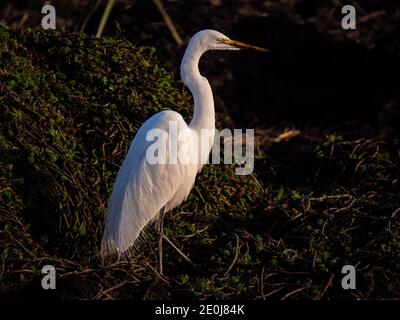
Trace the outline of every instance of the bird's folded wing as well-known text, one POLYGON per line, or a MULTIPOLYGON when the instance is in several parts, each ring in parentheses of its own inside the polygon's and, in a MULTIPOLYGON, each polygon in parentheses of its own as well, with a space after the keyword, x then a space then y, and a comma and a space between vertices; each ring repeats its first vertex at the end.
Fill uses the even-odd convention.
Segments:
POLYGON ((179 187, 185 175, 185 167, 176 165, 166 164, 149 164, 145 158, 138 159, 130 157, 130 151, 117 176, 107 214, 107 219, 104 232, 101 251, 103 255, 116 251, 120 254, 124 252, 132 246, 138 248, 140 240, 146 226, 158 216, 160 210, 173 196, 179 187))

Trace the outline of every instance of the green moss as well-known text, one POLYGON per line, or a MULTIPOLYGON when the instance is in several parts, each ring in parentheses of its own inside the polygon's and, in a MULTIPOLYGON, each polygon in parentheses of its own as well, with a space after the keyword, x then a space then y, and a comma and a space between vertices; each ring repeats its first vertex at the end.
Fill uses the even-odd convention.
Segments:
MULTIPOLYGON (((169 74, 157 65, 152 49, 135 47, 123 39, 95 39, 79 34, 68 34, 57 31, 37 31, 28 29, 15 31, 0 27, 0 81, 1 85, 0 116, 1 190, 8 187, 22 202, 15 214, 23 219, 29 229, 28 235, 33 236, 39 247, 43 234, 50 239, 44 246, 49 253, 78 258, 85 262, 96 256, 106 206, 116 172, 139 125, 154 113, 166 108, 172 108, 186 116, 191 112, 190 97, 181 85, 176 85, 169 74)), ((4 199, 7 195, 2 191, 0 207, 4 210, 10 210, 10 205, 4 199)))

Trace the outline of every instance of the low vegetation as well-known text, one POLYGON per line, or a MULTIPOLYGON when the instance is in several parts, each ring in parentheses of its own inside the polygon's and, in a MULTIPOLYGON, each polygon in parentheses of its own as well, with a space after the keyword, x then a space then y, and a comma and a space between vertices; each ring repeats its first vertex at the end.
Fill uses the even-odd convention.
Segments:
POLYGON ((330 134, 311 139, 304 135, 280 143, 268 142, 258 150, 254 174, 247 176, 236 176, 233 165, 208 165, 203 169, 187 202, 166 217, 166 232, 199 266, 198 271, 188 265, 170 247, 165 247, 165 270, 169 283, 153 283, 156 273, 157 240, 155 236, 149 238, 140 254, 131 261, 116 261, 110 264, 103 263, 98 254, 107 204, 117 171, 140 124, 154 113, 166 108, 176 110, 190 120, 192 101, 188 91, 158 65, 154 49, 138 47, 123 39, 94 39, 81 34, 31 30, 13 31, 0 26, 0 298, 42 297, 98 299, 186 298, 243 299, 335 299, 400 298, 400 147, 397 141, 372 138, 356 139, 330 134), (42 265, 53 264, 57 271, 57 291, 43 291, 40 285, 42 265), (348 263, 357 268, 357 289, 345 291, 341 286, 341 267, 348 263))

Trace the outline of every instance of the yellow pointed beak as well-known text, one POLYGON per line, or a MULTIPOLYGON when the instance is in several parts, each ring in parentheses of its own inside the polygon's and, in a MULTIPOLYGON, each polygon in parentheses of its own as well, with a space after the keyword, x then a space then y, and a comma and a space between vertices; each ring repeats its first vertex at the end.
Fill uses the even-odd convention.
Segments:
POLYGON ((216 40, 218 41, 217 42, 226 44, 236 48, 243 49, 247 49, 259 51, 264 52, 272 52, 268 49, 267 49, 251 45, 241 42, 229 39, 221 38, 216 40))

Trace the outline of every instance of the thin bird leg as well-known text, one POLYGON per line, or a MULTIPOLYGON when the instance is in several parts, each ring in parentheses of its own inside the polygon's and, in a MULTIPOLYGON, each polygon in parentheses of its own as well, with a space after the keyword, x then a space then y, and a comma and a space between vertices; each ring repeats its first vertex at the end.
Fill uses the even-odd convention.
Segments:
POLYGON ((164 234, 163 233, 163 237, 171 246, 173 248, 182 256, 182 258, 194 267, 196 268, 197 266, 181 251, 168 237, 164 234))
POLYGON ((160 210, 159 227, 159 232, 158 251, 158 271, 161 276, 163 275, 163 271, 162 254, 162 243, 164 234, 163 231, 163 223, 165 215, 165 209, 164 207, 160 210))

